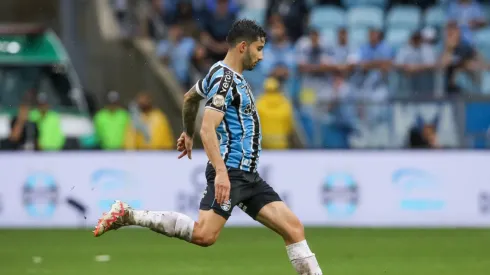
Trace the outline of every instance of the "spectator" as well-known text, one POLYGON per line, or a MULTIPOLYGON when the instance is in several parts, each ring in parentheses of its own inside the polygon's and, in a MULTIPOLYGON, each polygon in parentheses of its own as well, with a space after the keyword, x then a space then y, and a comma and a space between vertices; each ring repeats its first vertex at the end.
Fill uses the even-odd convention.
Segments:
POLYGON ((194 58, 197 60, 204 57, 198 51, 199 55, 196 55, 196 46, 195 42, 192 38, 183 36, 183 32, 181 26, 176 24, 170 25, 168 39, 160 41, 157 46, 157 54, 163 63, 169 66, 180 83, 186 87, 190 87, 191 83, 190 70, 191 64, 194 58))
POLYGON ((323 147, 330 148, 349 148, 349 144, 348 140, 353 128, 354 116, 352 112, 354 108, 350 99, 351 88, 349 84, 345 79, 343 73, 336 71, 332 77, 331 85, 318 94, 317 99, 317 103, 318 113, 322 114, 320 115, 321 134, 322 138, 321 142, 323 147))
POLYGON ((266 22, 268 22, 272 15, 278 14, 286 24, 287 34, 290 37, 291 41, 296 42, 303 35, 308 23, 308 18, 309 10, 308 5, 305 0, 269 0, 266 15, 266 22))
MULTIPOLYGON (((226 7, 227 7, 229 13, 234 14, 238 13, 240 9, 240 7, 237 1, 238 0, 228 0, 227 3, 226 7)), ((219 3, 219 0, 204 0, 205 2, 205 8, 210 11, 215 12, 217 12, 218 7, 219 3)))
POLYGON ((51 109, 48 103, 48 99, 46 94, 42 93, 37 96, 37 109, 32 110, 29 115, 30 116, 30 120, 36 124, 39 133, 39 137, 37 141, 37 146, 40 150, 49 151, 53 151, 62 150, 65 144, 65 136, 62 130, 61 119, 60 115, 55 111, 51 109))
POLYGON ((474 0, 456 0, 450 2, 449 6, 448 15, 448 19, 451 21, 456 21, 461 28, 465 31, 470 31, 478 29, 484 27, 487 23, 482 7, 478 1, 474 0))
POLYGON ((417 124, 410 129, 409 134, 408 147, 412 149, 431 149, 440 148, 437 137, 437 117, 434 122, 430 123, 425 123, 418 117, 417 124))
POLYGON ((199 18, 199 13, 193 8, 193 4, 191 0, 182 0, 177 3, 175 18, 173 23, 179 25, 182 29, 184 37, 191 37, 198 40, 200 31, 198 26, 196 22, 196 17, 199 18))
POLYGON ((369 42, 361 47, 358 55, 360 60, 357 62, 361 72, 356 77, 356 83, 362 92, 369 93, 364 95, 372 101, 376 101, 377 102, 386 100, 388 96, 388 89, 387 76, 391 69, 394 55, 394 51, 388 44, 383 41, 383 35, 381 31, 373 28, 369 32, 369 42))
POLYGON ((293 72, 296 65, 294 47, 288 39, 284 24, 278 23, 273 26, 271 30, 271 40, 266 45, 264 49, 264 59, 261 63, 261 67, 265 75, 275 77, 281 82, 287 80, 293 72))
POLYGON ((263 138, 263 148, 268 149, 285 149, 289 148, 294 129, 293 108, 287 97, 280 91, 280 83, 274 78, 268 78, 264 83, 264 93, 257 101, 257 110, 261 119, 262 132, 263 138))
POLYGON ((401 48, 397 55, 395 63, 397 68, 402 72, 403 88, 412 93, 421 93, 425 94, 434 90, 434 83, 435 77, 434 73, 436 62, 436 55, 432 46, 423 42, 421 31, 415 31, 412 35, 408 44, 401 48))
POLYGON ((357 64, 358 68, 351 79, 352 87, 353 91, 352 95, 358 102, 366 104, 365 106, 359 105, 359 113, 364 123, 373 127, 382 121, 387 119, 388 111, 387 100, 389 96, 388 83, 388 75, 391 71, 394 55, 394 51, 388 44, 383 41, 383 35, 381 31, 377 29, 371 29, 369 32, 369 42, 361 47, 357 56, 351 61, 357 64))
POLYGON ((163 112, 153 107, 150 95, 146 93, 140 93, 137 97, 137 106, 131 106, 131 125, 128 129, 125 140, 125 149, 134 150, 151 150, 172 149, 174 144, 173 134, 167 118, 163 112))
POLYGON ((236 13, 231 13, 229 7, 229 0, 217 0, 216 9, 212 10, 207 9, 202 21, 200 40, 205 47, 213 63, 223 59, 228 50, 228 46, 226 39, 229 30, 233 24, 236 18, 236 13))
POLYGON ((468 72, 475 82, 479 82, 478 79, 477 74, 484 66, 481 58, 473 46, 462 38, 460 29, 455 22, 449 22, 446 27, 446 36, 444 44, 444 49, 442 55, 440 64, 445 71, 445 81, 446 91, 450 94, 461 93, 461 88, 456 83, 456 72, 461 71, 468 72))
POLYGON ((337 65, 336 68, 344 77, 348 77, 352 72, 354 68, 354 64, 351 61, 353 54, 349 47, 348 40, 348 30, 344 27, 340 27, 337 32, 337 40, 335 44, 334 42, 334 47, 332 47, 333 55, 332 57, 335 64, 337 65))
POLYGON ((124 148, 124 142, 125 134, 129 125, 129 115, 127 111, 121 107, 119 100, 119 93, 112 91, 107 94, 107 100, 108 104, 95 115, 94 121, 96 136, 103 150, 119 150, 124 148))
POLYGON ((321 40, 318 31, 313 28, 310 32, 309 36, 301 38, 297 43, 297 59, 298 69, 301 74, 303 92, 319 92, 329 85, 329 74, 336 70, 337 66, 332 62, 332 52, 327 46, 325 42, 321 40))
POLYGON ((13 117, 10 124, 10 134, 8 138, 2 142, 2 149, 7 150, 16 150, 33 149, 37 149, 36 145, 36 141, 39 137, 36 125, 29 121, 29 106, 26 104, 21 104, 17 116, 13 117))
POLYGON ((175 3, 172 2, 175 0, 151 0, 151 7, 147 16, 147 31, 149 36, 154 39, 158 39, 165 36, 165 30, 162 25, 166 24, 170 24, 173 22, 174 18, 173 14, 175 13, 175 3))

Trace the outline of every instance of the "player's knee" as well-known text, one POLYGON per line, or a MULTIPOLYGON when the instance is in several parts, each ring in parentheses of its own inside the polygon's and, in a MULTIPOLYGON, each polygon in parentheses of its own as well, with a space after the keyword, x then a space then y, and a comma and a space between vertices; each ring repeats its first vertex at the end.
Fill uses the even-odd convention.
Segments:
POLYGON ((200 230, 195 230, 193 234, 192 241, 193 243, 202 247, 208 247, 212 245, 216 242, 217 238, 217 234, 207 232, 200 230))
POLYGON ((296 219, 291 219, 288 223, 287 232, 286 236, 283 236, 286 242, 289 243, 296 243, 304 240, 305 238, 304 226, 303 225, 299 220, 300 219, 294 218, 296 219))
POLYGON ((217 239, 216 236, 208 235, 203 235, 205 236, 200 236, 200 237, 195 239, 195 244, 196 244, 202 247, 208 247, 212 245, 216 242, 217 239))

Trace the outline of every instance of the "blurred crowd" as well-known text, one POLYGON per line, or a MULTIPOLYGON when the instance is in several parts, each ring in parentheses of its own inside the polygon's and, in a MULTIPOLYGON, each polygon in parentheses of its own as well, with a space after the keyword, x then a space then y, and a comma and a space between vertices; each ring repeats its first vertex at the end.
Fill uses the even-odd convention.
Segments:
MULTIPOLYGON (((294 112, 328 125, 323 129, 325 141, 319 142, 327 147, 347 148, 349 135, 361 124, 373 125, 389 116, 388 105, 392 98, 405 98, 445 96, 457 96, 468 92, 485 93, 486 70, 490 69, 486 61, 490 56, 490 51, 483 50, 479 45, 489 41, 488 12, 482 2, 475 0, 432 0, 410 1, 364 0, 360 1, 336 0, 153 0, 146 2, 145 33, 155 41, 157 55, 170 69, 185 91, 206 73, 211 64, 223 58, 227 51, 226 34, 235 20, 245 17, 255 19, 264 26, 268 35, 263 61, 254 71, 245 73, 257 96, 262 116, 265 148, 287 148, 289 137, 295 130, 294 112), (327 137, 342 136, 331 143, 327 137)), ((433 123, 422 121, 410 129, 407 147, 438 147, 433 123)), ((114 6, 123 27, 129 15, 131 0, 115 0, 114 6)))
MULTIPOLYGON (((165 114, 160 110, 152 105, 152 98, 148 93, 142 92, 138 94, 133 102, 127 108, 121 104, 119 93, 111 90, 106 97, 106 105, 96 113, 93 119, 95 134, 82 141, 86 143, 84 147, 92 149, 113 150, 169 150, 174 148, 175 142, 171 127, 165 114)), ((46 94, 41 93, 36 95, 30 92, 20 106, 17 115, 11 119, 11 130, 9 136, 0 142, 2 150, 25 150, 54 151, 76 149, 80 149, 79 141, 65 136, 62 130, 62 120, 59 113, 50 106, 46 94)))

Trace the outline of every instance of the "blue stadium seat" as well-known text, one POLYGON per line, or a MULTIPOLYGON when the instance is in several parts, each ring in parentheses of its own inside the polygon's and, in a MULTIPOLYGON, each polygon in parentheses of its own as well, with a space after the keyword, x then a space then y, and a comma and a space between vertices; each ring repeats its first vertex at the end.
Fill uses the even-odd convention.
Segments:
POLYGON ((348 32, 349 46, 349 48, 353 50, 357 50, 360 46, 368 42, 368 29, 366 28, 350 28, 348 32))
POLYGON ((333 6, 318 6, 313 9, 310 16, 310 26, 321 28, 325 28, 338 27, 346 24, 345 11, 339 7, 333 6))
POLYGON ((361 2, 366 5, 377 6, 375 7, 384 8, 382 9, 386 8, 387 4, 388 4, 388 0, 363 0, 359 2, 361 2))
POLYGON ((487 20, 489 17, 490 19, 490 4, 482 4, 482 8, 486 15, 487 20))
POLYGON ((418 7, 414 6, 402 5, 395 6, 387 12, 386 25, 390 27, 402 27, 406 28, 415 29, 421 26, 422 16, 422 12, 418 7))
POLYGON ((257 21, 260 25, 264 26, 265 20, 265 10, 261 9, 242 9, 238 14, 238 19, 242 19, 245 18, 257 21))
POLYGON ((385 38, 386 42, 392 46, 395 50, 397 50, 408 42, 409 39, 411 34, 411 29, 406 28, 402 28, 392 27, 394 28, 389 28, 386 32, 385 38))
POLYGON ((477 45, 482 46, 490 46, 490 28, 486 28, 476 32, 474 35, 474 40, 477 45))
POLYGON ((327 42, 329 44, 333 44, 337 43, 337 29, 331 28, 323 28, 320 33, 323 40, 327 42))
POLYGON ((424 21, 426 26, 433 26, 438 27, 444 25, 444 24, 446 20, 446 13, 444 9, 440 6, 434 6, 429 8, 428 8, 426 12, 425 13, 425 19, 424 21))
POLYGON ((371 7, 365 6, 358 7, 354 7, 350 9, 347 13, 347 20, 349 27, 370 27, 383 28, 383 10, 379 8, 372 6, 371 7))
POLYGON ((482 93, 486 95, 489 95, 490 93, 490 71, 485 71, 483 72, 482 73, 482 93))
POLYGON ((388 2, 388 0, 342 0, 343 7, 350 8, 362 6, 375 6, 383 9, 387 6, 388 2))

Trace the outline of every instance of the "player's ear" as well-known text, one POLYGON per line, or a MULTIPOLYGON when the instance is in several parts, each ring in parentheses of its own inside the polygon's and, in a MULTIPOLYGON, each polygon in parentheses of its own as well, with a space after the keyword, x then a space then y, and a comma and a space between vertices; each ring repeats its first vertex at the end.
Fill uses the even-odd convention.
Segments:
POLYGON ((244 53, 245 52, 247 47, 247 43, 245 41, 241 41, 238 45, 238 46, 240 53, 244 53))

